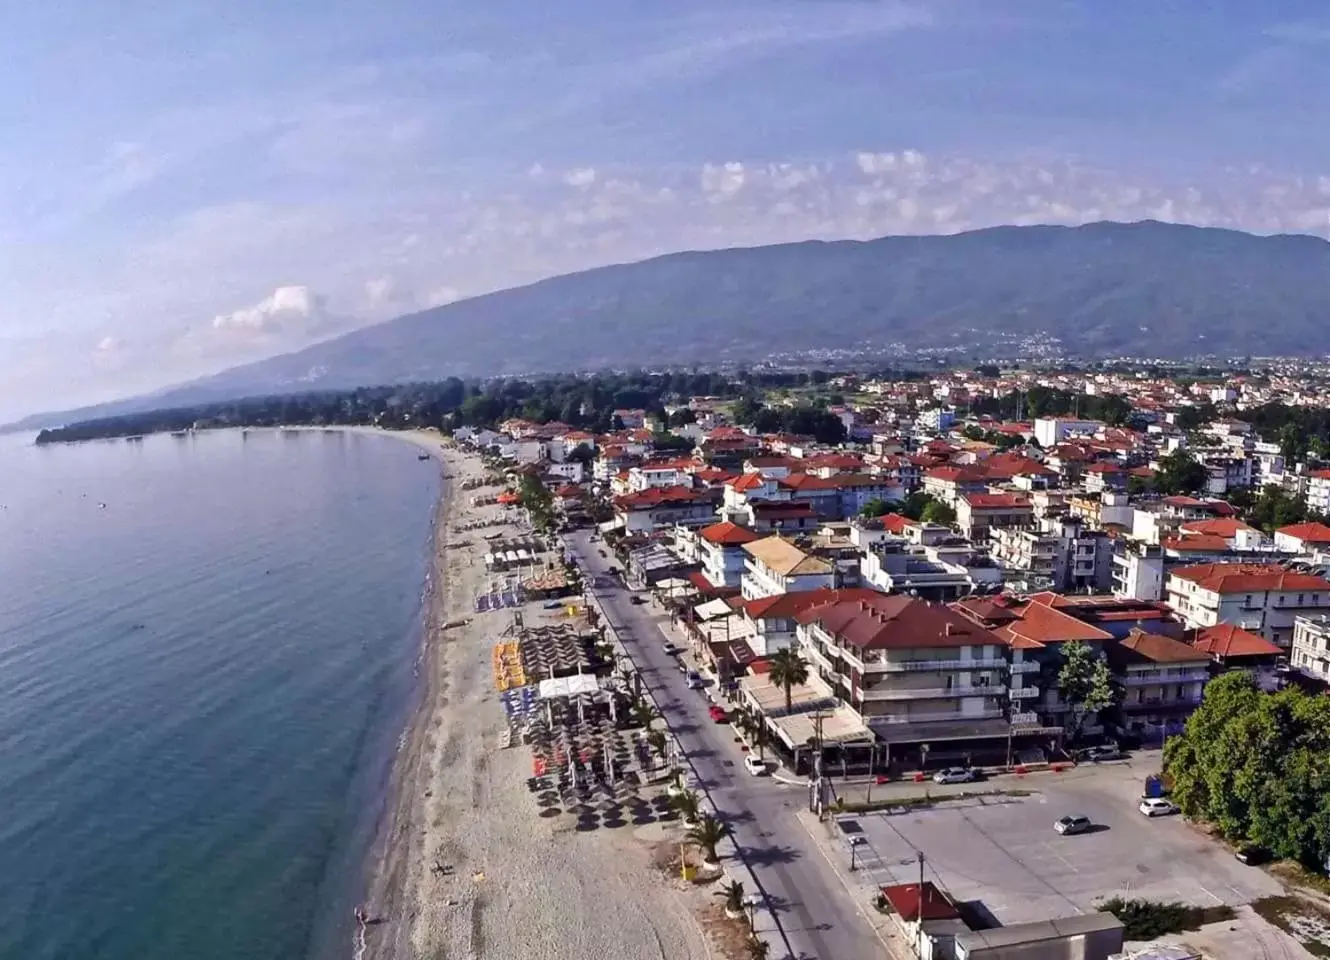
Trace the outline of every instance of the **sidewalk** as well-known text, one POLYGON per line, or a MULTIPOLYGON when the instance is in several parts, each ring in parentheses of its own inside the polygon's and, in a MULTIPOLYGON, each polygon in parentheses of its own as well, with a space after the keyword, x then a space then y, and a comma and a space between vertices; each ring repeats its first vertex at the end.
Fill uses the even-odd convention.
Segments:
POLYGON ((815 813, 802 811, 795 814, 796 818, 811 837, 814 844, 838 878, 846 896, 852 899, 860 913, 882 944, 889 960, 916 960, 916 955, 908 938, 903 935, 890 916, 875 909, 874 903, 879 891, 870 869, 849 870, 848 849, 839 835, 833 816, 821 822, 815 813))

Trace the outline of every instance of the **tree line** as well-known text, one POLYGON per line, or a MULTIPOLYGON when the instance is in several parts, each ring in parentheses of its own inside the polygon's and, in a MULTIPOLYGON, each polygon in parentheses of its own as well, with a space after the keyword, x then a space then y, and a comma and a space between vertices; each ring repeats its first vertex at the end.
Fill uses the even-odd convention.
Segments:
POLYGON ((367 425, 395 428, 430 427, 447 430, 463 425, 491 427, 507 419, 520 417, 540 422, 559 420, 578 428, 604 433, 614 428, 614 410, 624 408, 643 409, 665 419, 664 404, 697 395, 733 398, 770 380, 785 380, 789 375, 746 375, 741 379, 717 373, 614 373, 589 376, 565 375, 531 379, 501 379, 483 382, 451 378, 433 382, 260 396, 182 406, 84 421, 40 432, 37 443, 66 442, 186 430, 196 428, 367 425))

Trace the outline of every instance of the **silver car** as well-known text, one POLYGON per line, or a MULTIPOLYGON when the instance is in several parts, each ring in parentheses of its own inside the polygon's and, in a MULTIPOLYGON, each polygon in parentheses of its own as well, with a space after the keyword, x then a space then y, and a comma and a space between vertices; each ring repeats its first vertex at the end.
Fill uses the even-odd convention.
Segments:
POLYGON ((974 770, 960 767, 953 767, 936 772, 932 779, 936 784, 955 784, 973 782, 979 778, 974 770))
POLYGON ((1055 822, 1054 827, 1055 832, 1061 835, 1072 835, 1084 833, 1090 830, 1092 823, 1088 817, 1081 815, 1069 815, 1061 818, 1055 822))

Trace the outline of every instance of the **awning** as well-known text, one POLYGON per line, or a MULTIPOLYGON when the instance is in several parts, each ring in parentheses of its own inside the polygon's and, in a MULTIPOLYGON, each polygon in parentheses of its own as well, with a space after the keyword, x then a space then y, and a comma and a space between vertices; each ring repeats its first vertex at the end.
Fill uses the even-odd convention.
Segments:
POLYGON ((698 621, 706 621, 731 614, 733 610, 729 603, 722 599, 715 599, 694 607, 694 612, 698 621))
POLYGON ((539 696, 544 699, 594 693, 598 692, 600 688, 597 677, 592 674, 579 674, 567 677, 551 679, 541 681, 539 685, 539 696))

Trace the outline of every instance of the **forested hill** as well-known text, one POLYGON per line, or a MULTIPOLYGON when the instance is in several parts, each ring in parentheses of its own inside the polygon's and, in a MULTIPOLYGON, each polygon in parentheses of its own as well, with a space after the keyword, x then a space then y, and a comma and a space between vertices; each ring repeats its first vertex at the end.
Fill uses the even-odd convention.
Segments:
MULTIPOLYGON (((1260 237, 1228 230, 1148 222, 1062 226, 1001 227, 948 236, 886 237, 869 241, 812 242, 678 254, 571 274, 397 318, 290 354, 242 366, 161 394, 100 410, 81 411, 82 417, 302 390, 348 389, 367 384, 613 369, 717 366, 815 350, 892 351, 941 347, 984 356, 1019 337, 1058 337, 1065 352, 1079 356, 1312 355, 1330 352, 1330 244, 1309 235, 1260 237)), ((73 419, 67 416, 25 421, 29 428, 73 419)))
POLYGON ((409 315, 283 356, 230 371, 205 382, 210 389, 235 388, 251 393, 309 384, 338 387, 428 379, 745 361, 777 353, 862 346, 956 347, 959 342, 986 351, 995 336, 1056 336, 1070 353, 1086 356, 1310 354, 1330 350, 1330 244, 1310 236, 1259 237, 1234 231, 1145 222, 1136 224, 1100 223, 1077 227, 1003 227, 950 236, 886 237, 870 241, 814 242, 680 254, 563 276, 409 315))

